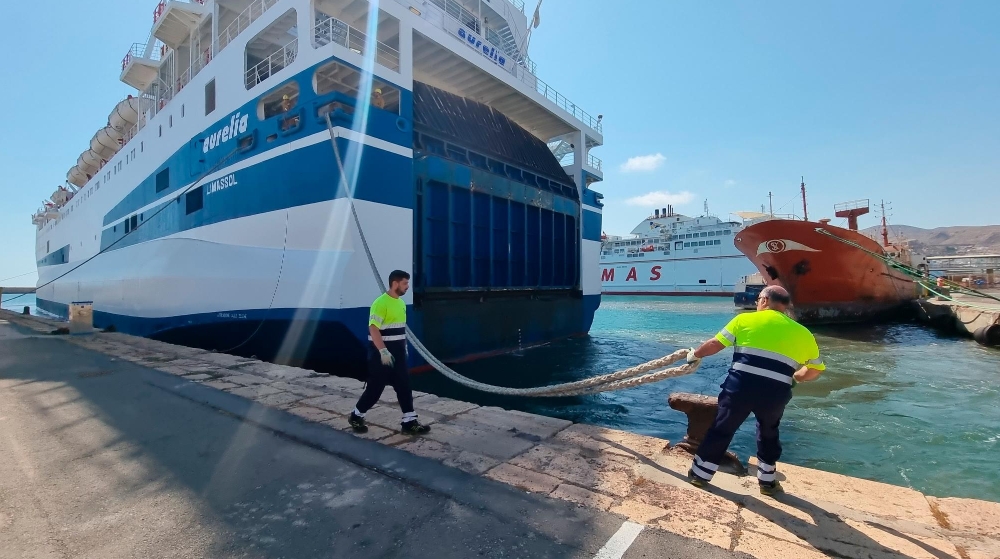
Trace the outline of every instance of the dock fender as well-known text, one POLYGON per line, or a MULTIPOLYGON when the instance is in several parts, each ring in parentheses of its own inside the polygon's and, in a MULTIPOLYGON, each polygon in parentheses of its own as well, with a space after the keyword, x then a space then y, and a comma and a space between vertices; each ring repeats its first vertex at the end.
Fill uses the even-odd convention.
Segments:
POLYGON ((994 325, 985 326, 978 329, 974 332, 973 337, 977 343, 987 347, 995 347, 1000 346, 1000 324, 992 324, 994 325))

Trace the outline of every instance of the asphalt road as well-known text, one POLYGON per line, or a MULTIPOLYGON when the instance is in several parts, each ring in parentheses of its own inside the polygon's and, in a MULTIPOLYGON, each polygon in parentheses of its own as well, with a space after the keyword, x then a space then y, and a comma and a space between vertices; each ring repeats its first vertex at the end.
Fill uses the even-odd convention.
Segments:
POLYGON ((732 557, 737 556, 698 541, 627 523, 622 517, 531 494, 320 425, 218 391, 69 344, 57 337, 32 335, 0 320, 0 558, 234 557, 275 558, 549 558, 732 557))

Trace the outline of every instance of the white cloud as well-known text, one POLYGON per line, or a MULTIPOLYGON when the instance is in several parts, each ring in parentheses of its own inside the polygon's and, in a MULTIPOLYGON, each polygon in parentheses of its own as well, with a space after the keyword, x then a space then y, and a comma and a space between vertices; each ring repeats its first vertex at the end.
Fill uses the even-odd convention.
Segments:
POLYGON ((632 172, 651 172, 662 166, 666 159, 661 153, 631 157, 625 163, 620 166, 620 170, 627 173, 632 172))
POLYGON ((736 185, 736 181, 732 179, 729 179, 725 180, 724 185, 726 187, 731 187, 736 185))
POLYGON ((683 191, 676 193, 672 193, 668 191, 654 191, 643 195, 630 198, 625 201, 626 204, 634 206, 653 207, 662 207, 668 205, 681 205, 689 203, 694 199, 694 194, 688 191, 683 191))

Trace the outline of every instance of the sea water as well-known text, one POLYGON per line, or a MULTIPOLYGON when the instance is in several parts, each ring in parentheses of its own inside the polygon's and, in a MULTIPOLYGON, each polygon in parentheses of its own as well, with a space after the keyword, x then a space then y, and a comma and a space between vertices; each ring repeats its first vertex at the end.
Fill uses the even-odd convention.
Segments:
POLYGON ((36 314, 36 301, 34 293, 24 294, 14 294, 4 293, 0 298, 0 308, 17 312, 22 312, 25 306, 29 307, 31 314, 36 314))
MULTIPOLYGON (((1000 350, 983 348, 971 340, 943 336, 916 324, 899 324, 813 328, 828 369, 817 382, 798 384, 780 427, 784 462, 910 487, 931 495, 970 497, 1000 501, 1000 350)), ((490 384, 521 387, 561 383, 615 371, 700 343, 723 327, 736 313, 731 299, 690 297, 674 298, 604 297, 589 336, 454 367, 465 375, 490 384)), ((582 397, 547 399, 497 397, 466 389, 435 373, 416 375, 415 388, 450 397, 631 431, 679 441, 686 431, 686 416, 669 408, 666 399, 672 391, 717 395, 731 360, 731 350, 706 359, 694 374, 622 391, 582 397)), ((752 417, 738 432, 731 447, 742 459, 755 452, 755 429, 752 417)))

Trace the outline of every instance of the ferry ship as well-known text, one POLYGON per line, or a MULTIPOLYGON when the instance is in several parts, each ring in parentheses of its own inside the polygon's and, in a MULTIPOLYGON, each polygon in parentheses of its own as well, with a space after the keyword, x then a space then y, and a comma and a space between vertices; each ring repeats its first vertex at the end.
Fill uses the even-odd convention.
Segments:
POLYGON ((755 272, 754 264, 738 251, 734 244, 734 237, 743 227, 741 222, 725 221, 708 213, 707 203, 704 216, 690 217, 675 213, 672 206, 656 210, 633 229, 630 237, 603 235, 601 247, 601 277, 603 293, 610 295, 700 295, 733 296, 736 282, 742 277, 755 272))
POLYGON ((602 123, 544 82, 525 50, 532 26, 520 0, 163 0, 153 7, 148 41, 133 45, 121 62, 121 80, 137 91, 116 105, 67 174, 67 182, 37 214, 38 308, 65 317, 72 302, 92 301, 96 327, 347 374, 363 369, 369 304, 380 293, 351 212, 352 201, 378 271, 384 278, 393 268, 413 272, 412 289, 406 296, 409 324, 434 355, 446 360, 468 359, 588 332, 600 300, 601 195, 590 187, 602 180, 601 161, 589 152, 603 143, 602 123))

